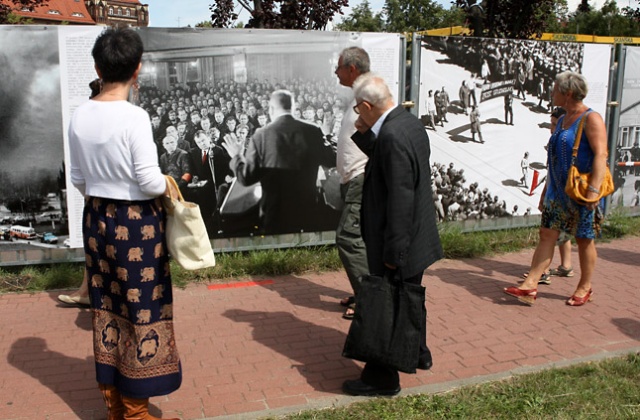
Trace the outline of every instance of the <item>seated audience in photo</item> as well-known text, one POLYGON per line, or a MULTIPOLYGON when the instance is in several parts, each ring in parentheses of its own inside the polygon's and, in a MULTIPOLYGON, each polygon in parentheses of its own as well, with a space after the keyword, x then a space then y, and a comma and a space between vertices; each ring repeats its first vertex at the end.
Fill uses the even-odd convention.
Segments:
POLYGON ((177 147, 177 142, 176 138, 168 135, 163 140, 163 145, 165 152, 160 158, 160 167, 163 174, 168 175, 174 178, 183 193, 186 190, 184 189, 191 180, 191 172, 189 154, 184 150, 177 147))
POLYGON ((226 187, 232 173, 229 168, 230 159, 226 151, 221 147, 214 144, 210 136, 200 129, 195 136, 196 148, 189 153, 191 166, 192 180, 187 186, 188 198, 200 206, 202 215, 211 237, 220 230, 219 204, 225 197, 218 197, 218 193, 225 194, 227 188, 220 188, 224 185, 226 187))
POLYGON ((256 119, 258 123, 257 128, 261 128, 266 126, 267 125, 269 121, 268 116, 263 110, 259 110, 258 112, 257 110, 257 115, 256 119))

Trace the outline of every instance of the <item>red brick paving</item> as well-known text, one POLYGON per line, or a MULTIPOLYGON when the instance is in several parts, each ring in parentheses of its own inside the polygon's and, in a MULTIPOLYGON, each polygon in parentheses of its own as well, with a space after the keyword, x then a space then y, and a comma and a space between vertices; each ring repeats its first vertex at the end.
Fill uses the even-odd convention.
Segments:
MULTIPOLYGON (((341 395, 340 386, 345 379, 357 376, 363 364, 340 357, 349 322, 342 319, 338 300, 348 294, 348 283, 343 272, 239 280, 237 287, 210 288, 202 284, 174 290, 177 340, 184 368, 184 380, 181 389, 170 395, 152 399, 152 414, 192 419, 219 418, 254 418, 312 407, 347 404, 355 399, 341 395)), ((432 371, 402 376, 403 393, 437 392, 466 384, 498 379, 516 373, 640 351, 640 289, 636 287, 640 262, 640 237, 598 244, 599 257, 594 278, 594 301, 579 309, 566 306, 563 302, 573 291, 578 278, 553 278, 550 286, 540 285, 539 298, 534 307, 523 306, 502 293, 502 288, 516 283, 517 277, 528 269, 533 250, 487 258, 439 261, 426 272, 424 283, 427 287, 428 339, 435 360, 432 371)), ((65 307, 56 301, 57 292, 0 295, 0 373, 0 419, 104 419, 105 412, 94 378, 89 311, 65 307)), ((577 251, 574 246, 573 261, 578 262, 577 251)))

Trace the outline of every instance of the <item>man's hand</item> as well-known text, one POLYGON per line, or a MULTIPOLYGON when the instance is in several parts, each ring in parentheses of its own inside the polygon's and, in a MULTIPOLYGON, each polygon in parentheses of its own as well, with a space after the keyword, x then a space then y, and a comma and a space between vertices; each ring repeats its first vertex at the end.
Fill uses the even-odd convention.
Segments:
POLYGON ((244 145, 241 139, 239 139, 234 133, 224 134, 224 140, 222 145, 226 150, 231 158, 240 155, 243 149, 244 145))
POLYGON ((360 133, 364 133, 368 131, 371 128, 361 119, 363 118, 359 117, 358 118, 355 123, 355 127, 360 133))

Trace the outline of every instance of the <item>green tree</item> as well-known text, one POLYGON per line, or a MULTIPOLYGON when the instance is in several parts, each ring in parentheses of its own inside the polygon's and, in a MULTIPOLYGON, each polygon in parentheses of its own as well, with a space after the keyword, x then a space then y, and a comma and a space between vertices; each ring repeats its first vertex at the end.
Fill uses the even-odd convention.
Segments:
POLYGON ((440 27, 445 8, 431 0, 386 0, 383 8, 386 16, 386 32, 409 32, 426 30, 440 27))
POLYGON ((575 13, 571 14, 561 32, 603 36, 640 36, 640 20, 633 13, 629 13, 628 7, 621 11, 614 0, 607 0, 600 10, 589 9, 589 11, 584 11, 579 7, 575 13))
POLYGON ((485 0, 479 3, 475 0, 456 0, 454 4, 467 12, 468 17, 472 17, 471 14, 482 12, 482 33, 474 33, 474 36, 485 36, 497 38, 507 38, 526 39, 534 35, 539 35, 544 32, 549 15, 553 12, 556 0, 485 0))
MULTIPOLYGON (((342 8, 348 6, 348 0, 255 0, 251 2, 247 0, 237 0, 239 5, 250 13, 251 17, 246 26, 250 28, 315 29, 324 29, 329 21, 333 21, 333 16, 337 13, 342 14, 342 8)), ((215 0, 214 4, 210 5, 211 19, 213 27, 229 27, 238 19, 238 14, 234 12, 235 0, 215 0)))
POLYGON ((196 24, 195 25, 196 28, 213 28, 213 25, 211 21, 203 21, 196 24))
POLYGON ((622 12, 626 17, 631 18, 636 20, 640 20, 640 8, 638 8, 634 9, 630 7, 626 7, 622 9, 622 12))
POLYGON ((592 11, 592 9, 590 5, 589 4, 588 0, 581 0, 581 2, 579 6, 578 7, 577 11, 583 13, 588 13, 592 11))
POLYGON ((561 33, 569 18, 569 13, 568 4, 567 0, 556 0, 552 12, 548 16, 544 25, 544 31, 554 33, 561 33))
POLYGON ((440 28, 456 26, 462 26, 465 21, 465 14, 463 10, 457 7, 452 7, 449 9, 444 9, 441 16, 441 21, 438 26, 440 28))
POLYGON ((352 9, 351 14, 340 23, 335 26, 336 29, 342 31, 365 32, 384 32, 385 28, 385 24, 382 13, 380 12, 374 14, 368 1, 364 0, 362 3, 352 9))
POLYGON ((408 32, 462 25, 464 21, 464 12, 456 6, 446 10, 440 5, 431 0, 387 0, 381 13, 373 13, 370 6, 369 2, 366 0, 358 6, 354 7, 350 15, 340 24, 336 25, 336 29, 346 31, 393 32, 408 32))
POLYGON ((48 4, 48 0, 9 0, 0 2, 0 24, 27 24, 32 22, 32 20, 23 18, 17 15, 13 12, 25 9, 33 10, 37 6, 48 4))

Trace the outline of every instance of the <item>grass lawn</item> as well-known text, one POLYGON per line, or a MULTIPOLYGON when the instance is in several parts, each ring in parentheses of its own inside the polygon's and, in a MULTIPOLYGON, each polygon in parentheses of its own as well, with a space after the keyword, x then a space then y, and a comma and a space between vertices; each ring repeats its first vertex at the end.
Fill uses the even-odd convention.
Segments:
POLYGON ((545 370, 540 372, 517 376, 507 380, 460 388, 450 392, 432 395, 420 394, 395 398, 378 398, 352 404, 342 408, 306 411, 284 417, 293 420, 326 420, 419 419, 629 419, 640 419, 640 355, 631 354, 624 357, 577 365, 571 367, 545 370))

